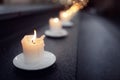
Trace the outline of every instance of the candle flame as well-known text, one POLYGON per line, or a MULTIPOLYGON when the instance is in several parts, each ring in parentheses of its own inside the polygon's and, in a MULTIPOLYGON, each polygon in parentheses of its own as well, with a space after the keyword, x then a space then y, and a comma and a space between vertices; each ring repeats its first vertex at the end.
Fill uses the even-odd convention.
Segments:
POLYGON ((36 35, 37 37, 36 30, 34 30, 34 34, 32 39, 32 43, 34 43, 35 45, 36 35))
POLYGON ((54 21, 57 22, 59 21, 59 18, 54 18, 54 21))

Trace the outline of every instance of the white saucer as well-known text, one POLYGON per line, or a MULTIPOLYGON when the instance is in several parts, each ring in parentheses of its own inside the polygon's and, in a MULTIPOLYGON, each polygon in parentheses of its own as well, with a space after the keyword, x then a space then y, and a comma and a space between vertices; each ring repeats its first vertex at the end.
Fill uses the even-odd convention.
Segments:
POLYGON ((69 21, 67 22, 62 22, 63 27, 71 27, 75 24, 73 22, 69 21))
POLYGON ((24 56, 23 53, 20 54, 16 56, 13 60, 13 62, 14 66, 15 66, 20 69, 27 70, 39 70, 47 68, 54 64, 56 60, 56 56, 50 52, 46 51, 45 50, 43 54, 41 58, 40 56, 40 60, 39 63, 28 65, 29 64, 25 64, 24 60, 24 56))
POLYGON ((50 30, 46 30, 45 33, 46 36, 59 38, 60 37, 64 37, 68 35, 68 32, 66 30, 62 29, 60 31, 56 32, 50 30))

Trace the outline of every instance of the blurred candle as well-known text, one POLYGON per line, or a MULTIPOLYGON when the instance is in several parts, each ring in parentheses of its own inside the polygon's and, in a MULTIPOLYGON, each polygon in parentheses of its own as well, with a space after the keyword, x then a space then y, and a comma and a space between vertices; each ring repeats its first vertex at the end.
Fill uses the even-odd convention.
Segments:
POLYGON ((50 18, 49 23, 50 29, 53 31, 58 31, 62 28, 62 24, 60 20, 58 19, 60 18, 50 18))
POLYGON ((69 22, 71 18, 70 13, 69 15, 67 11, 61 11, 59 14, 59 16, 62 22, 69 22))
POLYGON ((21 41, 24 55, 24 59, 26 63, 35 63, 39 61, 40 55, 41 57, 44 51, 44 45, 45 47, 44 40, 45 36, 44 35, 39 38, 36 38, 37 34, 36 36, 36 30, 34 30, 34 35, 25 35, 23 39, 21 41))

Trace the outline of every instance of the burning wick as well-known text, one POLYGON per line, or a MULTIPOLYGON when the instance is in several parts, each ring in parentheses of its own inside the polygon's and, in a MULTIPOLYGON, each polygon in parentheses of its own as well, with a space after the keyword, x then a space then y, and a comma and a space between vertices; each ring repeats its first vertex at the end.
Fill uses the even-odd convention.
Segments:
POLYGON ((34 34, 32 39, 32 43, 35 44, 36 36, 37 36, 36 31, 37 30, 34 30, 34 34))
POLYGON ((32 43, 35 44, 35 42, 36 41, 32 40, 32 43))

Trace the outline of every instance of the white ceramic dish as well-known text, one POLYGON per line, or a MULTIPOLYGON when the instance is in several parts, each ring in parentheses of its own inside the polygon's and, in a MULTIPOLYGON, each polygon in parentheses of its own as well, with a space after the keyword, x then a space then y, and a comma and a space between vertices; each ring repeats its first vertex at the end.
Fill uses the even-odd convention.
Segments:
POLYGON ((73 22, 69 21, 70 22, 62 22, 63 27, 72 27, 74 25, 73 22))
POLYGON ((16 56, 13 60, 13 62, 14 66, 15 66, 20 69, 27 70, 39 70, 47 68, 54 64, 56 60, 56 56, 50 52, 46 51, 45 50, 43 54, 41 58, 40 56, 40 59, 38 63, 32 64, 26 64, 24 60, 24 56, 23 53, 20 54, 16 56))
POLYGON ((68 35, 68 32, 64 29, 59 30, 61 31, 55 32, 50 30, 46 30, 45 33, 46 36, 59 38, 60 37, 64 37, 68 35))

